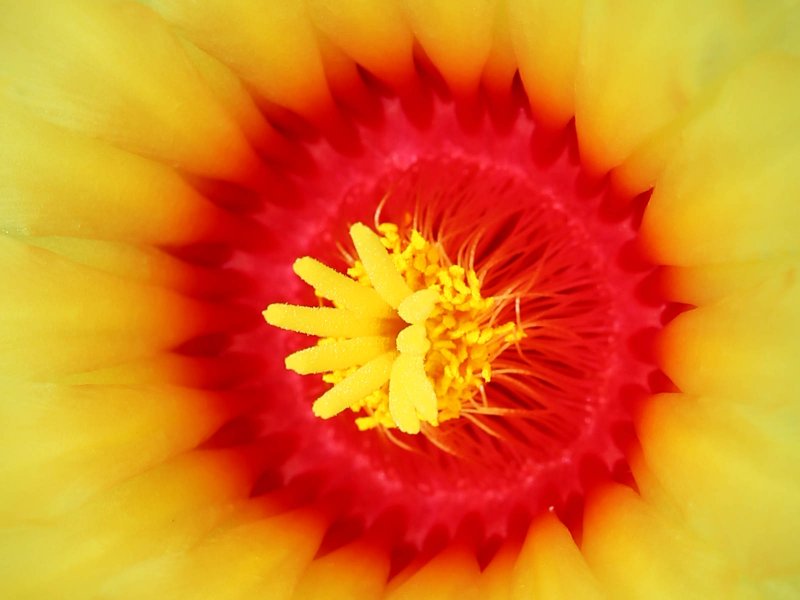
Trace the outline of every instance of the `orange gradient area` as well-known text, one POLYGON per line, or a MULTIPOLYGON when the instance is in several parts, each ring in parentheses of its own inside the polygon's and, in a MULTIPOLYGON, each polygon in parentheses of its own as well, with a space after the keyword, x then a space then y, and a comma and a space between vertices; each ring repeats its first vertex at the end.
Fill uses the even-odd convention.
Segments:
MULTIPOLYGON (((0 294, 0 593, 8 598, 165 597, 295 599, 796 597, 800 592, 800 477, 800 407, 797 359, 800 354, 800 169, 800 10, 795 2, 693 2, 366 0, 255 1, 0 0, 0 265, 6 278, 0 294), (290 276, 298 256, 338 257, 345 225, 374 217, 390 176, 412 173, 409 197, 447 169, 419 169, 447 152, 458 168, 500 159, 501 167, 533 177, 538 192, 579 219, 597 219, 575 239, 594 239, 619 226, 625 234, 595 247, 615 250, 590 264, 609 277, 610 298, 645 317, 621 317, 596 337, 619 335, 609 369, 631 364, 630 378, 597 404, 610 409, 564 442, 564 474, 540 490, 541 470, 516 497, 497 487, 459 495, 458 477, 497 482, 435 448, 416 448, 434 469, 413 468, 412 453, 380 437, 356 438, 350 421, 316 421, 309 407, 322 390, 283 371, 283 355, 300 347, 290 334, 268 332, 259 312, 272 301, 313 301, 290 276)), ((541 456, 551 456, 549 422, 532 424, 541 456)), ((507 391, 547 389, 550 379, 507 391)), ((503 260, 492 288, 502 295, 503 260)), ((431 204, 457 210, 464 198, 431 204)), ((486 451, 513 461, 521 451, 486 451)), ((556 335, 562 341, 576 333, 564 325, 556 335)), ((477 229, 485 213, 470 213, 477 229)), ((589 396, 594 379, 579 386, 589 396)))

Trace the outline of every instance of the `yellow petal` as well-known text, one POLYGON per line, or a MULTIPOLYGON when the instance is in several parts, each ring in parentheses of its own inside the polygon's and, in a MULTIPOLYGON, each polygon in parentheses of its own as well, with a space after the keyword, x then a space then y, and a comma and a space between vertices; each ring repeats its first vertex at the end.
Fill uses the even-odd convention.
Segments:
MULTIPOLYGON (((699 97, 688 108, 673 121, 660 129, 638 146, 625 162, 612 172, 612 177, 617 187, 632 197, 653 187, 658 179, 663 169, 680 151, 682 133, 685 127, 705 111, 714 109, 717 91, 715 87, 699 97)), ((791 2, 759 3, 757 19, 748 19, 754 22, 759 19, 764 19, 764 27, 751 27, 750 32, 757 32, 753 50, 756 54, 760 48, 765 55, 770 52, 785 53, 800 57, 800 37, 795 34, 800 28, 800 7, 791 2)), ((758 54, 753 58, 757 63, 764 60, 764 56, 758 54)))
POLYGON ((270 150, 285 143, 281 136, 266 120, 243 83, 231 69, 209 54, 185 39, 181 39, 182 48, 215 98, 235 120, 252 146, 259 149, 270 150))
POLYGON ((38 378, 104 367, 173 347, 194 336, 232 327, 239 317, 220 308, 194 301, 163 289, 138 284, 66 260, 48 251, 0 237, 0 266, 15 283, 0 291, 0 375, 27 378, 38 378))
POLYGON ((591 569, 599 581, 607 597, 618 599, 671 599, 685 597, 707 598, 714 597, 731 597, 737 579, 713 551, 689 532, 684 524, 666 518, 647 505, 628 486, 614 485, 592 496, 587 500, 582 550, 591 569))
POLYGON ((690 265, 767 259, 782 254, 800 252, 800 210, 795 199, 800 193, 800 173, 796 167, 800 157, 800 141, 795 133, 800 125, 800 59, 776 56, 753 62, 741 70, 724 86, 714 107, 693 123, 681 136, 681 142, 659 181, 645 212, 641 233, 644 242, 658 261, 667 264, 690 265))
MULTIPOLYGON (((190 171, 217 178, 247 178, 259 163, 232 118, 221 107, 188 62, 179 43, 163 22, 148 8, 129 2, 95 2, 83 0, 55 4, 42 0, 23 3, 5 3, 0 28, 0 77, 3 81, 3 94, 41 117, 75 131, 103 139, 128 150, 180 166, 190 171)), ((95 173, 93 168, 85 176, 95 173)))
POLYGON ((477 586, 479 598, 484 598, 502 600, 512 600, 512 580, 514 567, 519 554, 519 548, 514 543, 509 543, 500 548, 487 567, 481 572, 477 586))
POLYGON ((597 599, 604 597, 597 581, 591 572, 568 530, 554 515, 548 513, 531 526, 513 572, 511 600, 523 600, 530 597, 546 599, 552 598, 597 599))
POLYGON ((190 0, 156 0, 151 4, 195 44, 227 65, 264 99, 312 118, 321 110, 327 110, 332 104, 314 31, 308 19, 303 2, 286 2, 282 0, 209 0, 199 4, 190 0))
POLYGON ((796 476, 800 450, 797 431, 798 411, 796 407, 762 410, 733 406, 725 397, 705 398, 677 395, 665 395, 654 398, 647 406, 637 426, 646 461, 679 506, 692 528, 734 559, 741 569, 755 578, 796 573, 800 565, 800 558, 796 552, 800 526, 796 514, 800 499, 800 485, 796 476))
POLYGON ((401 3, 397 0, 307 0, 309 13, 314 25, 358 63, 383 80, 398 87, 406 86, 415 76, 412 58, 412 33, 403 13, 401 3))
POLYGON ((87 589, 99 589, 104 580, 138 563, 161 556, 186 553, 222 518, 236 508, 234 502, 246 497, 253 482, 253 473, 245 465, 246 457, 239 451, 193 451, 119 484, 53 524, 25 524, 0 531, 0 574, 4 583, 4 591, 14 598, 85 597, 87 589))
POLYGON ((138 575, 137 579, 117 582, 123 597, 132 598, 162 594, 168 591, 177 596, 228 599, 258 597, 279 600, 289 600, 300 575, 312 559, 322 537, 323 528, 320 519, 302 511, 256 520, 231 527, 221 527, 210 532, 202 541, 171 564, 169 569, 137 572, 134 568, 132 574, 138 575), (132 595, 131 584, 138 593, 132 595))
POLYGON ((388 554, 382 549, 374 548, 365 542, 357 541, 316 559, 311 563, 301 577, 292 596, 292 600, 371 600, 380 598, 385 587, 390 567, 388 554))
POLYGON ((312 560, 322 538, 324 530, 320 517, 309 512, 298 512, 263 521, 231 532, 221 540, 211 540, 215 547, 194 564, 189 576, 199 592, 206 594, 209 588, 197 574, 203 572, 215 575, 211 597, 221 598, 227 593, 232 598, 239 598, 243 589, 246 595, 281 600, 289 600, 301 574, 312 560), (227 558, 234 556, 225 569, 218 568, 227 558))
POLYGON ((151 161, 120 150, 101 142, 77 135, 36 119, 5 101, 0 100, 0 227, 11 235, 60 235, 166 244, 188 243, 210 233, 226 220, 224 213, 213 206, 170 169, 151 161))
POLYGON ((200 287, 199 280, 205 276, 213 279, 212 275, 154 248, 109 241, 68 237, 30 237, 24 239, 27 244, 58 254, 74 262, 135 282, 162 287, 177 291, 192 293, 200 287))
POLYGON ((679 521, 683 519, 681 508, 660 480, 647 461, 640 446, 628 449, 626 458, 636 483, 637 488, 642 499, 645 503, 668 520, 679 521))
POLYGON ((629 0, 612 2, 607 0, 586 0, 580 48, 579 68, 576 79, 576 122, 583 159, 593 171, 603 172, 623 162, 639 145, 697 102, 703 103, 705 95, 738 65, 764 47, 780 46, 787 36, 794 37, 793 29, 785 26, 787 12, 797 10, 784 2, 762 2, 748 7, 725 0, 694 2, 690 0, 656 3, 629 0))
MULTIPOLYGON (((362 115, 362 111, 374 110, 376 106, 374 93, 368 89, 356 62, 328 38, 324 33, 317 31, 316 37, 321 59, 330 91, 336 102, 349 109, 354 114, 362 115)), ((354 138, 356 137, 355 132, 351 131, 354 138)))
POLYGON ((483 68, 491 51, 497 0, 462 0, 457 3, 447 0, 404 0, 405 10, 416 38, 455 94, 464 96, 477 91, 483 68))
POLYGON ((49 518, 77 507, 92 495, 119 481, 137 474, 169 457, 189 449, 205 439, 233 414, 233 405, 211 394, 179 387, 129 387, 118 385, 83 386, 20 383, 0 382, 2 434, 0 438, 0 453, 3 457, 0 475, 6 481, 13 481, 0 498, 0 519, 7 523, 12 520, 49 518))
POLYGON ((214 389, 233 380, 242 372, 239 368, 244 368, 241 359, 235 355, 227 358, 217 357, 203 357, 185 356, 165 352, 103 368, 72 373, 56 379, 59 383, 77 385, 171 385, 193 387, 203 389, 209 388, 214 389))
POLYGON ((511 33, 521 77, 535 116, 541 122, 551 128, 561 128, 572 119, 575 112, 575 82, 584 0, 567 0, 559 2, 551 2, 547 0, 508 0, 511 33))
POLYGON ((486 89, 497 99, 503 100, 510 92, 517 69, 518 62, 512 39, 512 27, 510 11, 511 0, 497 0, 494 21, 494 31, 492 35, 492 45, 484 67, 482 82, 486 89))
POLYGON ((738 262, 686 267, 667 267, 662 270, 660 276, 670 300, 700 306, 715 303, 733 294, 738 294, 755 288, 769 280, 780 276, 789 277, 792 272, 797 272, 800 267, 800 257, 777 257, 769 260, 738 262))
POLYGON ((743 291, 716 304, 685 312, 670 323, 663 333, 660 352, 662 368, 683 392, 696 394, 712 394, 749 402, 776 406, 795 402, 798 382, 797 358, 800 354, 800 282, 794 269, 773 277, 757 288, 743 291))
POLYGON ((429 561, 416 572, 400 583, 391 587, 385 596, 386 600, 416 600, 420 598, 433 598, 444 600, 479 600, 477 584, 479 573, 478 565, 473 552, 454 546, 444 551, 429 561))

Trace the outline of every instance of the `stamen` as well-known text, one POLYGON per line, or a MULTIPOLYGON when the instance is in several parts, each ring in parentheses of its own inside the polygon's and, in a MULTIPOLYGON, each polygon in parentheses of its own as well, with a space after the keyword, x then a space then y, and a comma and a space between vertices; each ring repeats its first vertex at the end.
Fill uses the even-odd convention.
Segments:
POLYGON ((481 280, 473 270, 451 262, 439 245, 426 240, 415 228, 401 233, 399 226, 389 223, 378 224, 380 235, 358 222, 349 231, 357 254, 346 276, 307 256, 294 263, 295 272, 315 289, 317 295, 335 304, 316 308, 275 304, 263 312, 269 324, 322 338, 316 346, 295 353, 286 358, 286 367, 301 374, 322 373, 324 382, 334 385, 314 403, 314 414, 327 419, 347 409, 367 413, 355 420, 359 429, 398 428, 402 433, 419 434, 424 423, 432 427, 465 413, 471 416, 488 407, 484 387, 492 378, 491 361, 524 334, 514 321, 495 326, 501 312, 493 298, 481 297, 481 280))

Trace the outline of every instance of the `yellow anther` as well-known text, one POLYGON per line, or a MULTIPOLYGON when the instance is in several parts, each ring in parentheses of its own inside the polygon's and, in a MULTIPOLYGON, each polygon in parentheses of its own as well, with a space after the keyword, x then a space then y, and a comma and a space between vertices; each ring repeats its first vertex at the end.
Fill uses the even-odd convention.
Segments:
POLYGON ((428 243, 425 239, 420 233, 415 230, 413 230, 411 234, 410 247, 415 250, 421 250, 425 249, 428 243))
POLYGON ((458 292, 465 295, 471 293, 469 288, 464 281, 463 278, 454 278, 453 283, 455 289, 458 292))

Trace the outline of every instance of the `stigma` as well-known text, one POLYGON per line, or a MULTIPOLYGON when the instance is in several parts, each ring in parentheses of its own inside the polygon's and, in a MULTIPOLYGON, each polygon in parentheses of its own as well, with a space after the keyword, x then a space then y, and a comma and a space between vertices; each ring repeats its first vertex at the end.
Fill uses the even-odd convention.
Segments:
POLYGON ((313 288, 321 304, 315 307, 273 303, 262 313, 269 325, 319 338, 315 345, 285 357, 286 368, 302 375, 320 374, 331 387, 313 402, 313 414, 325 420, 348 410, 356 414, 355 424, 361 431, 375 428, 396 429, 407 434, 419 434, 461 416, 465 412, 478 412, 487 407, 485 387, 492 379, 492 360, 525 336, 517 322, 496 323, 495 300, 481 295, 481 282, 474 269, 453 263, 436 240, 428 240, 414 228, 384 222, 374 229, 357 222, 348 231, 356 254, 345 274, 309 257, 298 258, 292 267, 296 275, 313 288))

